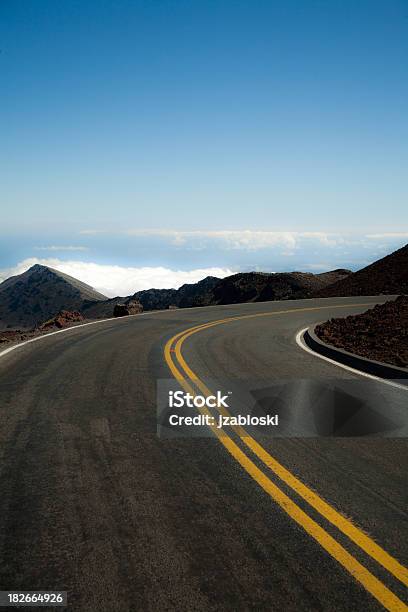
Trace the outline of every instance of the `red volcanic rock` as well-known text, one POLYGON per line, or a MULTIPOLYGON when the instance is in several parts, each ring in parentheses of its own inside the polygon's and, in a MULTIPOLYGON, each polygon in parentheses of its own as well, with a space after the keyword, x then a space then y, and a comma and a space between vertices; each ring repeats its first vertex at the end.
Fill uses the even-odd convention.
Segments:
POLYGON ((21 342, 25 340, 29 337, 29 333, 24 332, 20 330, 5 330, 0 332, 0 344, 4 344, 13 342, 14 343, 21 342))
POLYGON ((55 327, 59 329, 66 327, 74 323, 84 321, 84 317, 82 315, 79 311, 73 311, 61 310, 56 316, 40 325, 38 329, 44 330, 49 329, 55 327))
POLYGON ((362 314, 340 318, 335 318, 315 327, 315 333, 322 341, 355 354, 371 359, 395 365, 401 367, 408 367, 408 296, 400 296, 395 300, 378 305, 362 314))

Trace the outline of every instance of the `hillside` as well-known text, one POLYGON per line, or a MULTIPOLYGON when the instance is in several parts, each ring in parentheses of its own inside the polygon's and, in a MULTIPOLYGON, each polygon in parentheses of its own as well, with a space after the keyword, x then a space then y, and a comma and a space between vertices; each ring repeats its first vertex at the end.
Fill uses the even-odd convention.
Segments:
POLYGON ((22 274, 10 278, 0 284, 0 329, 14 327, 24 329, 30 328, 51 318, 61 310, 81 310, 88 302, 96 302, 108 299, 88 285, 76 279, 51 268, 37 264, 22 274))
POLYGON ((350 271, 341 269, 321 274, 316 274, 300 272, 280 273, 267 273, 253 272, 236 274, 221 280, 213 289, 211 304, 222 304, 291 299, 300 299, 310 297, 316 291, 330 283, 337 281, 351 275, 350 271))
POLYGON ((408 244, 400 249, 345 278, 316 292, 315 297, 330 297, 343 296, 387 294, 391 295, 408 293, 408 244))
POLYGON ((144 310, 166 309, 170 306, 176 306, 180 308, 256 301, 267 301, 271 300, 305 298, 326 285, 344 278, 352 273, 348 270, 339 269, 327 273, 317 274, 297 272, 283 273, 264 273, 258 272, 240 273, 221 279, 214 277, 208 277, 196 283, 183 285, 178 290, 172 289, 152 289, 136 292, 133 297, 142 303, 144 310))
POLYGON ((212 289, 220 282, 219 278, 209 276, 196 283, 186 284, 182 285, 178 290, 174 289, 152 289, 140 291, 134 294, 133 298, 137 299, 142 303, 144 310, 166 309, 170 306, 185 307, 208 305, 212 303, 212 289))

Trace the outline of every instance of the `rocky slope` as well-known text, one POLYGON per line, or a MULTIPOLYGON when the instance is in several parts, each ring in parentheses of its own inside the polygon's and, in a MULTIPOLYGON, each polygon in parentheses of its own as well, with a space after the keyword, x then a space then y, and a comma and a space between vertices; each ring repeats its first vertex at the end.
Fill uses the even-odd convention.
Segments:
POLYGON ((81 311, 86 304, 97 302, 108 299, 88 285, 74 278, 53 269, 40 265, 34 265, 24 273, 10 278, 0 284, 0 329, 11 327, 29 329, 55 316, 60 310, 81 311))
POLYGON ((392 364, 401 367, 408 367, 408 296, 401 296, 395 300, 375 307, 361 314, 344 318, 335 318, 316 327, 315 332, 322 340, 337 347, 367 358, 392 364))
POLYGON ((358 295, 376 295, 383 294, 387 295, 404 294, 408 294, 408 244, 400 249, 345 278, 316 292, 315 297, 322 297, 349 296, 358 295))

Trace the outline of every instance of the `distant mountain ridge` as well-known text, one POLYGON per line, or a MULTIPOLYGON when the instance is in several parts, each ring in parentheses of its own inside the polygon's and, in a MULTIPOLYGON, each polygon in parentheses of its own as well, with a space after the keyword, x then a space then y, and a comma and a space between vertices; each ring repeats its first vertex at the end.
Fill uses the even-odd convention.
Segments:
POLYGON ((137 292, 127 299, 138 299, 146 310, 166 309, 172 306, 182 308, 248 302, 254 302, 287 299, 300 299, 309 297, 317 290, 352 274, 350 270, 340 269, 320 274, 316 274, 300 272, 278 273, 268 273, 256 272, 240 273, 221 279, 210 276, 196 283, 183 285, 178 289, 150 289, 137 292))
POLYGON ((155 289, 155 288, 139 291, 132 295, 124 298, 118 297, 96 304, 90 304, 86 306, 84 311, 87 317, 97 317, 108 316, 115 304, 119 301, 126 303, 133 300, 138 300, 146 311, 167 309, 173 307, 181 308, 195 306, 202 306, 211 304, 211 290, 222 280, 216 277, 209 276, 196 283, 184 284, 178 289, 155 289))
POLYGON ((136 292, 132 296, 108 298, 88 285, 70 276, 48 267, 37 264, 22 274, 10 278, 0 284, 0 329, 12 328, 29 329, 53 317, 61 310, 78 311, 88 319, 111 318, 116 304, 120 303, 125 305, 132 301, 140 301, 144 310, 160 310, 174 307, 181 308, 225 304, 320 297, 386 294, 408 294, 408 244, 397 251, 355 273, 343 268, 318 274, 302 272, 267 273, 257 272, 238 273, 222 279, 209 276, 196 283, 182 285, 179 289, 150 289, 136 292))

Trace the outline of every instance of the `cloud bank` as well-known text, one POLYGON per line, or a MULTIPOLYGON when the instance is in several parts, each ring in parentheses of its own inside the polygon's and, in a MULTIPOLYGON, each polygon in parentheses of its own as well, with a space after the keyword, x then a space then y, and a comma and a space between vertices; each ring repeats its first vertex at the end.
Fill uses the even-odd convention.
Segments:
POLYGON ((360 233, 356 232, 342 233, 315 231, 279 231, 246 229, 240 230, 194 230, 129 228, 119 230, 85 229, 80 231, 80 235, 101 239, 120 238, 142 242, 147 242, 166 245, 174 249, 182 249, 198 251, 203 251, 214 248, 226 252, 231 251, 247 253, 270 250, 285 256, 304 250, 317 249, 329 249, 333 251, 348 248, 372 249, 375 244, 380 247, 383 245, 403 243, 408 237, 408 232, 360 233))
POLYGON ((108 230, 92 229, 84 229, 79 234, 90 236, 118 234, 138 238, 154 238, 164 240, 174 246, 190 246, 196 249, 205 248, 212 244, 225 249, 254 251, 267 248, 280 247, 287 249, 295 249, 304 244, 312 244, 328 246, 335 246, 344 242, 344 238, 339 235, 322 232, 270 231, 266 230, 178 230, 156 229, 131 229, 114 232, 108 230))
POLYGON ((197 230, 133 229, 112 230, 94 229, 83 230, 81 239, 77 243, 78 235, 56 235, 50 241, 37 237, 35 243, 22 246, 16 241, 16 252, 20 253, 20 262, 14 266, 16 259, 9 259, 4 267, 8 264, 10 268, 0 270, 0 281, 26 270, 33 264, 38 263, 56 268, 85 282, 107 296, 129 295, 138 290, 153 288, 176 288, 185 283, 196 282, 209 275, 223 277, 238 271, 288 271, 299 270, 320 272, 338 268, 359 269, 404 245, 407 241, 408 232, 402 231, 375 233, 341 233, 253 230, 197 230), (108 252, 113 265, 105 264, 108 252), (59 251, 66 251, 68 261, 64 261, 64 253, 59 251), (134 267, 134 261, 141 263, 134 267))
POLYGON ((100 292, 110 297, 130 295, 137 291, 152 288, 178 288, 185 283, 194 283, 208 276, 214 276, 222 278, 233 273, 231 269, 215 267, 194 269, 189 271, 175 270, 163 267, 126 267, 115 265, 106 265, 89 262, 75 261, 64 261, 54 258, 45 259, 33 257, 22 261, 12 268, 0 271, 0 282, 11 276, 23 273, 36 263, 51 267, 74 277, 90 285, 100 292))

